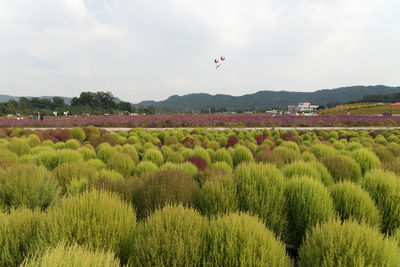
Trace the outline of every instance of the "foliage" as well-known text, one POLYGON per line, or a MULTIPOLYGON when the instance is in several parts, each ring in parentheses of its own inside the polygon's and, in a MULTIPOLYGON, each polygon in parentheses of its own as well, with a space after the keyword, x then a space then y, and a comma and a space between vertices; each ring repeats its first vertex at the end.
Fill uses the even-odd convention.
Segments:
POLYGON ((46 215, 41 213, 40 211, 33 211, 26 209, 19 209, 17 210, 11 210, 9 214, 1 213, 0 211, 0 266, 18 266, 24 259, 24 258, 33 253, 37 249, 42 246, 42 240, 48 238, 48 233, 43 220, 46 215))
POLYGON ((299 250, 299 257, 300 259, 299 266, 393 266, 397 266, 400 261, 400 252, 395 242, 387 239, 375 228, 352 221, 348 221, 342 222, 333 220, 314 227, 312 231, 308 232, 304 243, 299 250))
POLYGON ((142 187, 138 188, 136 195, 136 197, 132 200, 137 210, 137 214, 138 218, 143 218, 148 216, 151 212, 168 204, 182 204, 186 206, 190 206, 193 205, 196 196, 199 190, 199 187, 197 183, 183 172, 178 170, 167 170, 163 171, 160 171, 150 175, 144 182, 142 187))
POLYGON ((32 209, 37 208, 43 210, 58 201, 60 197, 60 189, 57 183, 43 167, 38 167, 32 164, 21 164, 19 165, 11 166, 2 170, 0 168, 0 207, 4 210, 8 210, 12 208, 24 207, 32 209))
POLYGON ((358 149, 352 152, 351 156, 355 159, 360 166, 363 174, 365 174, 367 171, 372 169, 376 167, 381 163, 378 157, 372 152, 365 148, 361 148, 363 149, 358 149))
POLYGON ((274 233, 267 229, 263 223, 256 217, 245 214, 233 213, 231 214, 216 218, 210 221, 206 238, 205 265, 208 266, 293 266, 293 264, 285 252, 285 247, 283 243, 277 240, 274 233))
POLYGON ((109 159, 107 163, 107 167, 113 170, 117 171, 123 175, 123 176, 128 177, 134 173, 135 163, 129 155, 121 153, 116 153, 109 159))
POLYGON ((267 226, 270 229, 279 236, 284 236, 287 225, 287 221, 285 212, 286 208, 286 200, 284 194, 285 181, 283 176, 275 166, 271 164, 265 164, 248 163, 237 166, 234 172, 234 178, 237 185, 237 192, 239 203, 239 209, 246 212, 257 215, 267 226))
POLYGON ((213 177, 213 179, 207 180, 202 186, 201 190, 197 196, 196 202, 196 206, 199 211, 204 215, 211 216, 220 214, 224 214, 232 212, 237 211, 238 207, 238 202, 236 194, 237 188, 231 174, 224 173, 220 173, 219 175, 213 177))
POLYGON ((158 166, 161 166, 164 162, 164 158, 162 154, 159 150, 155 149, 148 149, 150 150, 146 150, 144 156, 143 155, 143 160, 149 161, 152 162, 158 166))
POLYGON ((65 163, 61 164, 54 169, 52 173, 53 173, 53 177, 57 180, 59 184, 62 188, 63 193, 67 192, 69 186, 72 180, 80 180, 84 179, 88 180, 96 178, 97 174, 97 170, 85 162, 72 162, 70 163, 65 163))
POLYGON ((99 266, 110 267, 120 267, 119 259, 115 259, 115 255, 110 252, 104 252, 100 250, 91 251, 84 247, 74 244, 70 246, 67 246, 61 243, 54 248, 49 248, 42 252, 37 252, 34 256, 30 258, 26 258, 24 262, 21 265, 21 267, 34 267, 38 266, 45 267, 51 267, 55 266, 62 267, 67 267, 71 266, 80 267, 95 267, 99 266))
POLYGON ((73 138, 78 140, 82 142, 86 139, 86 135, 84 130, 81 128, 79 127, 75 127, 71 129, 71 133, 73 138))
POLYGON ((344 182, 342 183, 336 184, 331 187, 330 188, 331 195, 334 202, 335 208, 339 215, 342 221, 352 218, 360 223, 364 222, 369 225, 379 227, 382 219, 376 206, 374 202, 366 191, 363 190, 359 185, 349 182, 344 182))
POLYGON ((151 173, 156 172, 159 170, 158 166, 153 163, 154 162, 143 160, 136 166, 135 173, 139 176, 143 176, 143 175, 151 173))
POLYGON ((329 220, 335 216, 334 205, 327 188, 320 182, 308 177, 302 177, 300 178, 293 178, 287 182, 287 185, 285 191, 285 195, 288 202, 287 205, 288 231, 288 242, 297 245, 301 244, 306 233, 309 230, 317 224, 329 220))
POLYGON ((121 201, 116 195, 102 191, 94 190, 63 199, 60 206, 50 210, 47 223, 49 228, 50 244, 57 244, 62 241, 71 244, 75 243, 80 245, 84 245, 91 249, 100 249, 109 250, 113 252, 118 256, 122 263, 126 263, 136 227, 136 221, 135 212, 131 206, 121 201))
POLYGON ((374 169, 366 173, 363 181, 362 182, 362 186, 369 194, 374 201, 382 216, 382 232, 392 234, 400 225, 400 179, 393 173, 386 171, 378 169, 374 169))
POLYGON ((144 222, 138 225, 138 231, 132 247, 132 253, 129 261, 131 265, 136 266, 200 266, 202 259, 201 253, 204 246, 204 237, 206 229, 205 221, 200 214, 193 210, 185 208, 182 206, 166 206, 161 210, 157 210, 144 222))
POLYGON ((247 148, 241 145, 237 145, 235 148, 232 157, 234 167, 243 162, 252 162, 253 160, 253 156, 250 150, 247 148))

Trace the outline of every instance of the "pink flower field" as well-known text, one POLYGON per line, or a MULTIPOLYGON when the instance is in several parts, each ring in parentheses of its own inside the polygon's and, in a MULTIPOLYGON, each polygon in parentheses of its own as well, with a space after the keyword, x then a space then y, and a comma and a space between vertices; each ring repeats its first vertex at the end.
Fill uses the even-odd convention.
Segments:
POLYGON ((0 127, 74 127, 78 126, 82 127, 91 125, 99 127, 142 127, 146 128, 167 127, 346 127, 369 126, 400 126, 400 117, 392 116, 341 115, 300 116, 285 115, 273 116, 266 114, 189 114, 180 115, 171 114, 165 115, 148 115, 126 116, 103 116, 81 117, 46 117, 41 121, 27 119, 23 120, 7 119, 0 120, 0 127))

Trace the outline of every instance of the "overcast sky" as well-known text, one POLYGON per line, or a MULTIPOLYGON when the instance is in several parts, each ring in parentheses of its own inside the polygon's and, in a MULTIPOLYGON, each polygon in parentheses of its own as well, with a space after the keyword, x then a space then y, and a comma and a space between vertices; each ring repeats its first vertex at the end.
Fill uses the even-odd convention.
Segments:
POLYGON ((41 96, 46 95, 76 96, 83 91, 110 91, 121 99, 135 103, 144 100, 162 100, 173 94, 199 93, 243 95, 262 90, 312 91, 343 86, 382 84, 396 86, 400 85, 400 0, 390 0, 195 0, 0 0, 0 94, 41 96), (227 58, 217 71, 213 59, 222 56, 227 58))

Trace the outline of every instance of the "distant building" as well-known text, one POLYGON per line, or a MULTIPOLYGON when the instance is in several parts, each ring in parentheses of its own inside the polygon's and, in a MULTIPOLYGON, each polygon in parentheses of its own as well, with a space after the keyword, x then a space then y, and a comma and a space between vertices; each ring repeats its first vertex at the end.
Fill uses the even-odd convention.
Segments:
POLYGON ((300 113, 311 112, 315 111, 318 107, 318 105, 311 105, 311 103, 307 102, 302 102, 297 105, 298 106, 290 105, 288 107, 288 112, 293 113, 300 113))

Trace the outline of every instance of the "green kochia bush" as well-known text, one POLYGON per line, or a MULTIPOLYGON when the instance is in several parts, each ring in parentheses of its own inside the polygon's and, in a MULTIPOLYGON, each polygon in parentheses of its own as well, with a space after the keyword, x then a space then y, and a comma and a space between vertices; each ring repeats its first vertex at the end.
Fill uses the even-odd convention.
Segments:
POLYGON ((93 149, 86 147, 81 147, 76 150, 82 155, 82 156, 85 161, 90 160, 88 159, 92 159, 96 157, 96 153, 93 149))
POLYGON ((0 207, 4 210, 9 210, 10 208, 25 207, 33 209, 38 208, 43 210, 56 202, 60 199, 60 188, 56 180, 52 178, 45 168, 36 166, 32 164, 22 164, 18 165, 12 166, 3 170, 0 168, 0 207))
POLYGON ((157 165, 150 161, 143 160, 137 165, 135 171, 137 175, 142 176, 146 174, 153 173, 153 172, 157 172, 159 169, 159 167, 157 165))
POLYGON ((334 217, 335 215, 334 205, 327 188, 320 182, 308 177, 302 177, 300 178, 293 178, 287 182, 285 193, 288 203, 287 211, 289 224, 288 225, 288 242, 297 245, 301 244, 306 233, 309 230, 318 223, 326 221, 334 217))
POLYGON ((342 183, 333 185, 330 189, 332 198, 333 199, 336 211, 338 212, 342 220, 346 220, 352 218, 360 222, 364 222, 370 225, 379 227, 381 222, 381 217, 378 210, 373 201, 367 192, 362 189, 359 185, 348 182, 344 182, 342 183))
POLYGON ((223 161, 224 161, 232 167, 233 167, 233 163, 231 155, 226 149, 218 149, 215 154, 214 157, 214 162, 223 161))
POLYGON ((166 169, 180 170, 184 172, 187 175, 194 179, 198 173, 198 168, 197 170, 196 166, 189 162, 186 162, 178 164, 168 162, 161 166, 160 170, 168 170, 166 169))
POLYGON ((200 210, 202 214, 209 216, 220 214, 223 214, 236 211, 238 207, 238 203, 236 193, 237 189, 234 181, 231 174, 225 173, 223 172, 218 175, 214 176, 212 180, 207 180, 203 185, 200 192, 197 197, 196 203, 196 207, 200 210))
POLYGON ((272 163, 276 165, 276 167, 280 168, 283 167, 284 163, 279 153, 275 151, 267 149, 268 150, 262 150, 257 153, 255 158, 257 162, 270 163, 272 163))
POLYGON ((79 146, 80 148, 80 144, 79 141, 75 140, 76 139, 71 139, 65 142, 65 147, 71 149, 76 150, 79 146))
POLYGON ((363 174, 365 174, 367 171, 376 167, 381 163, 378 157, 371 151, 365 148, 361 148, 363 149, 358 149, 352 152, 352 156, 357 162, 360 166, 363 174))
POLYGON ((330 221, 321 225, 317 225, 312 231, 308 233, 304 243, 299 250, 299 266, 369 266, 398 266, 400 259, 400 251, 395 242, 385 238, 378 229, 372 228, 366 225, 351 221, 346 221, 342 223, 339 221, 330 221))
POLYGON ((202 262, 202 258, 201 253, 204 246, 204 237, 206 229, 205 219, 197 212, 191 209, 187 209, 180 206, 173 207, 167 206, 161 210, 157 210, 143 223, 139 225, 136 237, 133 244, 131 256, 129 261, 132 266, 200 266, 202 262))
POLYGON ((224 171, 225 172, 231 174, 233 170, 231 166, 227 163, 222 161, 218 162, 216 162, 211 165, 211 169, 216 170, 224 171))
POLYGON ((62 241, 68 244, 76 243, 80 245, 84 245, 91 249, 99 249, 110 250, 116 254, 120 259, 122 263, 126 263, 131 246, 136 225, 136 221, 135 212, 131 206, 121 201, 117 195, 106 192, 94 190, 63 199, 61 205, 49 211, 49 218, 47 223, 49 228, 50 244, 55 245, 62 241))
POLYGON ((164 162, 164 158, 162 154, 159 150, 155 149, 148 149, 147 151, 146 149, 144 156, 143 155, 143 160, 150 161, 157 165, 157 166, 161 166, 164 162))
POLYGON ((61 150, 49 152, 43 152, 36 155, 34 155, 33 160, 37 165, 41 166, 45 166, 47 169, 52 170, 60 164, 68 162, 82 162, 83 158, 79 152, 69 149, 63 149, 61 150))
POLYGON ((0 168, 3 167, 8 166, 14 163, 18 160, 18 158, 17 154, 6 149, 0 148, 0 168))
POLYGON ((247 214, 241 214, 235 213, 211 220, 206 238, 205 266, 293 266, 293 264, 285 252, 285 247, 283 243, 277 240, 273 232, 267 229, 263 223, 256 217, 251 216, 247 214))
POLYGON ((141 188, 138 188, 137 192, 133 200, 133 202, 137 209, 138 218, 142 218, 148 216, 153 211, 158 208, 161 208, 167 204, 182 204, 186 206, 190 206, 193 205, 196 196, 199 190, 198 184, 191 178, 187 176, 184 172, 177 170, 166 170, 164 171, 156 172, 148 177, 141 188))
POLYGON ((71 133, 73 138, 78 140, 82 142, 86 139, 86 135, 84 130, 82 128, 76 127, 71 129, 71 133))
POLYGON ((135 163, 129 155, 121 153, 117 153, 110 158, 109 159, 107 163, 108 168, 117 171, 123 175, 123 176, 128 177, 134 173, 135 163))
POLYGON ((86 180, 86 184, 90 180, 96 178, 97 174, 97 170, 93 167, 85 162, 72 162, 70 163, 65 163, 61 164, 55 168, 52 172, 54 177, 58 182, 62 188, 62 192, 65 193, 67 192, 71 181, 75 180, 77 181, 82 180, 86 180))
POLYGON ((42 246, 41 240, 46 239, 48 232, 45 227, 44 220, 47 214, 37 211, 33 211, 26 209, 20 209, 16 210, 11 210, 10 214, 0 213, 0 266, 18 266, 24 259, 28 255, 35 252, 36 249, 42 246))
POLYGON ((288 147, 284 147, 278 146, 280 147, 276 147, 273 151, 279 153, 281 158, 285 164, 288 164, 293 162, 300 158, 300 153, 292 149, 286 148, 288 147))
POLYGON ((8 143, 8 146, 7 146, 9 150, 15 153, 19 156, 29 153, 30 149, 31 149, 28 143, 27 143, 21 139, 16 139, 8 143))
POLYGON ((294 162, 286 166, 282 169, 282 173, 287 177, 289 178, 303 176, 308 176, 317 180, 321 181, 320 175, 316 169, 309 163, 298 161, 299 162, 294 162))
POLYGON ((357 162, 352 158, 347 156, 341 155, 336 155, 332 156, 329 156, 321 158, 321 161, 326 167, 332 176, 335 182, 344 181, 349 181, 358 182, 362 175, 361 169, 357 162))
POLYGON ((95 267, 99 266, 110 267, 119 267, 120 263, 118 259, 115 259, 115 255, 111 252, 103 252, 100 250, 95 251, 91 251, 84 247, 74 244, 71 246, 67 246, 61 243, 54 248, 49 248, 42 252, 38 252, 34 257, 30 258, 26 258, 24 262, 21 265, 21 267, 35 267, 39 266, 44 267, 68 267, 72 266, 77 267, 95 267))
POLYGON ((232 155, 232 158, 234 166, 236 166, 240 163, 245 162, 249 162, 253 161, 253 156, 250 150, 244 146, 240 145, 237 145, 232 155))
POLYGON ((265 222, 268 228, 275 232, 278 235, 282 237, 285 235, 285 230, 287 225, 287 221, 285 212, 286 208, 286 200, 284 195, 285 179, 279 170, 273 164, 264 164, 248 163, 237 166, 234 172, 234 178, 237 185, 237 192, 239 203, 239 209, 250 213, 251 214, 255 214, 265 222))
POLYGON ((337 152, 333 147, 323 144, 316 144, 312 146, 311 146, 309 150, 312 153, 319 159, 326 156, 331 156, 336 154, 337 152))
POLYGON ((378 169, 374 169, 366 173, 364 179, 362 183, 362 187, 368 192, 371 197, 375 202, 382 216, 382 228, 383 232, 387 232, 391 235, 400 225, 400 178, 394 174, 394 173, 378 169))
POLYGON ((115 147, 113 147, 108 143, 103 143, 99 145, 98 145, 96 149, 97 153, 97 157, 103 161, 106 162, 114 155, 118 152, 115 147))

